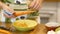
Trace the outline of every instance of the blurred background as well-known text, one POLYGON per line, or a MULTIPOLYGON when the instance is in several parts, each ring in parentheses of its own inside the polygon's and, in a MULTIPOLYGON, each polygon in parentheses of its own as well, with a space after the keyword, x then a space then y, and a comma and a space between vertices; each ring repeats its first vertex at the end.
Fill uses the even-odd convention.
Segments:
MULTIPOLYGON (((44 24, 50 21, 54 21, 54 22, 60 22, 60 0, 44 0, 43 5, 42 5, 42 8, 39 10, 39 15, 34 16, 37 17, 36 20, 38 23, 42 23, 44 24)), ((21 7, 19 8, 19 6, 18 7, 16 7, 17 6, 16 4, 10 4, 10 3, 6 3, 6 4, 9 4, 9 7, 13 7, 14 10, 16 8, 16 9, 19 9, 22 8, 22 9, 26 9, 27 7, 22 8, 23 6, 21 5, 21 7), (13 6, 14 6, 14 7, 13 6)), ((20 19, 23 18, 26 19, 28 16, 27 15, 18 16, 19 17, 13 18, 13 19, 10 19, 11 20, 11 22, 14 22, 16 19, 20 19)), ((6 17, 4 17, 2 13, 3 13, 3 10, 1 10, 2 11, 0 15, 1 17, 0 18, 2 19, 0 20, 1 22, 5 22, 6 21, 6 17)), ((12 0, 9 0, 9 1, 12 1, 12 0)), ((26 6, 25 4, 24 6, 26 6)), ((7 19, 7 20, 9 20, 7 19)))

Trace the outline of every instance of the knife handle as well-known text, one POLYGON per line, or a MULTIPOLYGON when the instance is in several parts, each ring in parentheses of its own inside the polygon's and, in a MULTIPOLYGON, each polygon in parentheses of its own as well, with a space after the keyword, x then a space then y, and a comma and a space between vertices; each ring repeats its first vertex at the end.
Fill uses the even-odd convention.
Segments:
POLYGON ((4 14, 6 14, 10 16, 12 16, 14 14, 6 10, 3 10, 4 14))

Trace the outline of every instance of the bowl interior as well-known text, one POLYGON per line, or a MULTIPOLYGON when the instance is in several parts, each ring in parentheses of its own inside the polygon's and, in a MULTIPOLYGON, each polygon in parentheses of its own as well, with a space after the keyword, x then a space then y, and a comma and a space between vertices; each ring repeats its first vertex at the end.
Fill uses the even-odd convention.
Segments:
POLYGON ((37 22, 33 20, 18 20, 14 22, 13 25, 15 27, 18 29, 30 29, 31 30, 33 28, 37 25, 37 22))

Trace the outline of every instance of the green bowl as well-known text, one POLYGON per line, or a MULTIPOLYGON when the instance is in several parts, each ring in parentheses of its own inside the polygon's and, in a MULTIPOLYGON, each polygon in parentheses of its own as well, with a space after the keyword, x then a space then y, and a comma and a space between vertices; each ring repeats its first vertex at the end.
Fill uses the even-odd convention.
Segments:
POLYGON ((55 32, 60 31, 60 27, 59 27, 55 29, 55 32))
POLYGON ((14 26, 16 30, 23 31, 28 31, 32 30, 37 26, 37 22, 33 20, 18 20, 14 22, 13 25, 14 26), (27 24, 29 26, 27 27, 21 27, 16 25, 16 24, 20 24, 23 23, 23 22, 27 24))

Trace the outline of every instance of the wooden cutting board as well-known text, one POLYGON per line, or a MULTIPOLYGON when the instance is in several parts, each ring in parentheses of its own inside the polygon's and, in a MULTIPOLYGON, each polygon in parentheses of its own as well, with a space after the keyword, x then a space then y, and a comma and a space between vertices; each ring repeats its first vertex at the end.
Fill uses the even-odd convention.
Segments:
MULTIPOLYGON (((16 30, 16 31, 11 32, 11 33, 16 34, 46 34, 47 33, 47 29, 44 24, 38 24, 35 29, 28 32, 21 32, 16 30)), ((7 28, 10 28, 11 24, 10 23, 6 23, 7 28)), ((1 22, 0 24, 1 26, 1 22)), ((12 30, 13 30, 13 29, 12 28, 12 30)))

